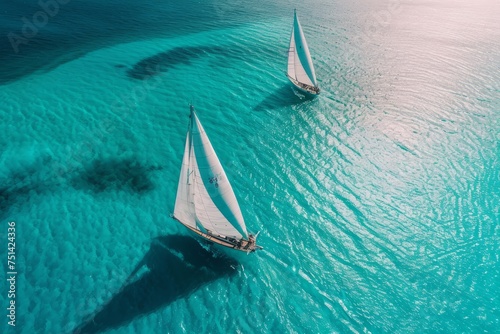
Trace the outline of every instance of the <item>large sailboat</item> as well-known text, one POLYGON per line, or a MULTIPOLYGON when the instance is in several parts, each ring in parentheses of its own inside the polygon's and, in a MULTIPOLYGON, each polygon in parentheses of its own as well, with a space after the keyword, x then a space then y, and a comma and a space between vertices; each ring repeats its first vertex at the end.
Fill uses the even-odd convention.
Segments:
POLYGON ((317 82, 316 76, 310 53, 305 37, 297 15, 296 10, 294 10, 294 22, 290 40, 290 44, 288 54, 288 63, 287 76, 292 83, 299 89, 304 92, 313 95, 318 95, 320 92, 317 82))
POLYGON ((230 183, 221 164, 195 111, 193 106, 190 106, 190 117, 178 187, 173 217, 175 219, 189 229, 205 239, 217 244, 245 252, 251 252, 263 248, 255 243, 257 235, 253 235, 248 232, 238 203, 230 183))

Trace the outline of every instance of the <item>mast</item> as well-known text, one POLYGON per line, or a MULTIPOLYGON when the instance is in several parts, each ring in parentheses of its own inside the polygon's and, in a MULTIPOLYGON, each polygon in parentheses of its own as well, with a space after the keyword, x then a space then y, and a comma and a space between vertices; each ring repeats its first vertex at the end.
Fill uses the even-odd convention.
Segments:
POLYGON ((299 83, 313 87, 317 87, 317 82, 314 68, 307 43, 297 14, 296 9, 294 9, 294 19, 290 42, 288 60, 288 69, 287 73, 289 77, 299 83))
POLYGON ((210 241, 224 246, 249 253, 262 248, 256 244, 256 237, 248 232, 238 203, 231 185, 224 170, 192 105, 190 105, 190 116, 177 192, 173 218, 197 234, 210 241))
POLYGON ((207 224, 211 224, 217 231, 227 235, 242 236, 248 239, 248 234, 240 208, 231 185, 214 149, 204 129, 195 112, 193 112, 194 120, 192 131, 194 153, 197 168, 195 170, 197 185, 197 190, 195 194, 195 203, 197 215, 204 227, 208 229, 207 224), (203 204, 197 206, 197 198, 203 204), (206 219, 201 218, 202 214, 206 219), (202 210, 202 205, 205 210, 202 210))
POLYGON ((238 239, 242 238, 248 238, 248 232, 240 208, 229 180, 192 105, 190 105, 190 118, 179 182, 174 213, 174 217, 183 223, 204 233, 210 232, 238 239))

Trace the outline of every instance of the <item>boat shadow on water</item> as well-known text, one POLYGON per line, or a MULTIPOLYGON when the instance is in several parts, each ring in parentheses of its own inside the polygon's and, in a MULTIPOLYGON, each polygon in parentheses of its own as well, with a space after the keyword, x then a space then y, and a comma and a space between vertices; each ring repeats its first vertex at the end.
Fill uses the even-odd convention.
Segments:
POLYGON ((194 238, 178 235, 170 235, 154 239, 148 252, 138 264, 127 280, 124 286, 103 306, 96 312, 86 317, 84 321, 73 330, 73 334, 96 333, 122 326, 141 316, 148 314, 175 301, 180 298, 186 297, 202 286, 223 277, 235 275, 239 265, 237 261, 224 255, 215 254, 207 250, 194 238), (149 269, 142 274, 138 275, 145 266, 149 269))
POLYGON ((287 84, 276 90, 270 94, 266 97, 256 106, 254 108, 255 111, 262 111, 266 110, 275 109, 297 105, 310 100, 314 100, 314 97, 303 94, 294 90, 291 85, 287 84))

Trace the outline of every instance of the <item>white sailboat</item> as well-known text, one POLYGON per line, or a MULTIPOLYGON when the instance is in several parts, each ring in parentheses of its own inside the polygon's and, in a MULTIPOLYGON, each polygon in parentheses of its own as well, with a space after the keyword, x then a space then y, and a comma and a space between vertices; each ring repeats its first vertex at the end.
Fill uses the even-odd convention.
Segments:
POLYGON ((248 232, 238 203, 231 185, 202 125, 199 120, 193 107, 191 105, 189 126, 186 138, 184 153, 178 186, 173 218, 200 236, 214 243, 241 251, 252 252, 263 247, 256 245, 256 237, 248 232))
POLYGON ((299 89, 304 92, 314 95, 318 95, 320 91, 318 86, 314 68, 308 46, 301 26, 297 16, 296 10, 294 10, 294 21, 290 41, 288 56, 288 63, 287 76, 292 83, 299 89))

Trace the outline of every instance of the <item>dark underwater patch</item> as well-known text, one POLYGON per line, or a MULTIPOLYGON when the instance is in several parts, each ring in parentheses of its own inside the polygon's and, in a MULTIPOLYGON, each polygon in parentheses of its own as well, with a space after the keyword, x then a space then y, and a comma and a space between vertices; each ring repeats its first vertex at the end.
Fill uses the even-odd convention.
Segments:
POLYGON ((197 47, 178 47, 168 51, 159 53, 153 56, 145 58, 137 63, 130 69, 127 71, 127 75, 131 78, 139 80, 143 80, 167 71, 179 65, 189 65, 194 60, 208 54, 223 54, 224 49, 220 47, 210 46, 201 46, 197 47))
POLYGON ((141 194, 152 190, 156 186, 152 180, 152 172, 163 168, 159 166, 147 165, 134 158, 109 158, 105 159, 99 159, 95 160, 83 168, 83 169, 72 181, 73 186, 77 189, 89 190, 96 193, 107 191, 113 191, 126 190, 141 194))
MULTIPOLYGON (((131 1, 57 1, 57 8, 42 7, 36 0, 18 2, 0 1, 0 12, 2 16, 0 23, 0 60, 0 85, 9 83, 38 72, 47 72, 66 62, 79 58, 90 52, 117 44, 133 42, 150 38, 178 36, 243 23, 251 20, 249 12, 239 11, 229 13, 230 5, 218 14, 222 15, 214 15, 214 5, 212 1, 202 2, 189 0, 181 2, 169 0, 154 4, 149 2, 131 1), (227 21, 226 15, 232 19, 227 21)), ((49 0, 41 2, 55 4, 49 0)))
POLYGON ((57 186, 59 182, 54 174, 47 168, 52 162, 51 158, 47 156, 42 156, 37 158, 34 162, 24 165, 19 166, 18 168, 7 173, 4 177, 0 178, 0 218, 11 207, 18 204, 27 202, 31 194, 37 194, 47 192, 52 190, 57 186))

